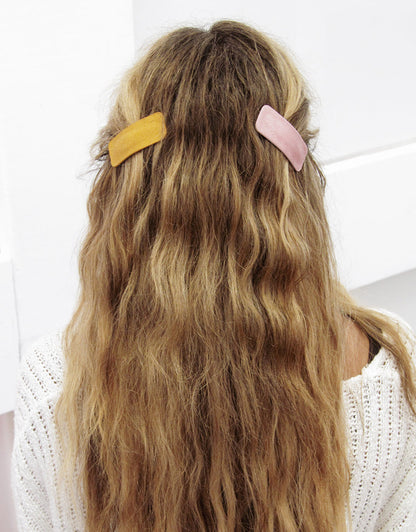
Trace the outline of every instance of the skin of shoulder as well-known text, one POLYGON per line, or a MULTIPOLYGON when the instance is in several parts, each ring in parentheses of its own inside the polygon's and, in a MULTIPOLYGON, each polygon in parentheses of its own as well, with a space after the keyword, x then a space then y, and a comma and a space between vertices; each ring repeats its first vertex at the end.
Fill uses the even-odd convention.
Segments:
POLYGON ((362 369, 365 367, 369 360, 369 340, 366 334, 361 329, 361 328, 350 319, 346 319, 346 351, 345 358, 344 375, 343 377, 345 380, 361 374, 362 369))

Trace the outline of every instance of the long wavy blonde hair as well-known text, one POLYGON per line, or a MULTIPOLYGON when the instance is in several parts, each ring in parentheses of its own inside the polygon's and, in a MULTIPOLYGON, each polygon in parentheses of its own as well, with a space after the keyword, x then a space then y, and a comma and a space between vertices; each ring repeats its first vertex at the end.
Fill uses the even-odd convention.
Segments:
POLYGON ((301 172, 295 172, 283 154, 255 131, 254 123, 261 107, 268 103, 294 125, 308 145, 315 134, 309 128, 309 99, 304 82, 285 49, 249 26, 222 20, 207 30, 183 27, 163 37, 125 74, 107 125, 96 143, 98 171, 88 200, 89 227, 79 258, 81 289, 78 306, 63 336, 66 365, 63 391, 57 409, 58 427, 65 427, 66 463, 76 463, 86 511, 87 531, 321 531, 346 530, 348 499, 349 467, 342 397, 342 383, 345 354, 344 322, 347 316, 396 356, 409 402, 416 397, 409 356, 396 328, 383 316, 356 306, 338 283, 323 200, 326 180, 310 151, 301 172), (136 153, 115 169, 110 165, 107 142, 126 126, 158 110, 166 116, 167 136, 163 141, 136 153))

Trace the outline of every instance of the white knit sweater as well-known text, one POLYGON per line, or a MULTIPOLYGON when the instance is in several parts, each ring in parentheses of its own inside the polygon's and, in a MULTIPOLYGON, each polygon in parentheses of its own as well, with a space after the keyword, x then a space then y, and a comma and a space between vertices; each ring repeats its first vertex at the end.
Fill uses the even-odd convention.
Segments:
MULTIPOLYGON (((383 348, 363 370, 361 374, 344 382, 344 399, 350 445, 351 480, 350 495, 352 518, 352 531, 357 532, 384 531, 416 531, 416 420, 408 406, 401 388, 399 374, 394 357, 383 348)), ((19 530, 30 532, 64 531, 69 532, 84 530, 85 510, 81 499, 75 504, 71 504, 68 495, 68 483, 58 490, 57 472, 61 451, 53 420, 54 407, 61 390, 64 365, 61 344, 61 332, 55 335, 41 338, 28 349, 22 359, 18 385, 18 398, 15 413, 15 438, 12 460, 12 483, 19 530)), ((415 363, 416 357, 416 339, 413 335, 406 341, 415 363)), ((409 333, 409 329, 403 321, 395 317, 399 330, 409 333)))

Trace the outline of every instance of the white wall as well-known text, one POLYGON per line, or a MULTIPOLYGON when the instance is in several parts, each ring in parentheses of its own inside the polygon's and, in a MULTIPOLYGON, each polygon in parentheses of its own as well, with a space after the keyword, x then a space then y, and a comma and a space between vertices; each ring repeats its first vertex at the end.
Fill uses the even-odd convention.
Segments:
MULTIPOLYGON (((15 303, 15 289, 13 271, 12 257, 13 251, 11 247, 12 237, 10 197, 6 181, 6 168, 5 153, 0 152, 0 331, 1 335, 0 352, 0 414, 13 409, 14 405, 14 394, 15 388, 14 377, 17 371, 19 351, 19 337, 17 323, 17 311, 15 303)), ((0 132, 0 146, 4 146, 4 141, 0 132)))
POLYGON ((349 158, 326 165, 327 187, 326 201, 341 277, 349 289, 372 283, 416 267, 416 240, 413 235, 416 228, 416 143, 410 143, 400 147, 388 149, 375 149, 373 153, 349 158))

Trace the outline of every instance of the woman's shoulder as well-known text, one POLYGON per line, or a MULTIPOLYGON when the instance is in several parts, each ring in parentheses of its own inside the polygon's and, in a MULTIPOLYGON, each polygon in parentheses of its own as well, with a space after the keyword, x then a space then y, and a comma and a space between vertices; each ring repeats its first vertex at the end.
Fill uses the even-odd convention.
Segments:
MULTIPOLYGON (((392 530, 401 529, 400 519, 410 519, 414 512, 416 477, 416 417, 407 402, 396 357, 383 345, 372 360, 362 370, 360 374, 343 382, 343 394, 348 432, 348 445, 351 468, 350 497, 353 504, 352 508, 353 528, 359 530, 375 529, 392 530)), ((372 309, 384 315, 397 330, 415 365, 416 357, 416 340, 413 330, 405 320, 396 314, 378 309, 372 309)))
POLYGON ((62 456, 62 446, 54 417, 56 404, 61 392, 64 370, 64 359, 62 345, 63 335, 61 331, 42 337, 24 347, 20 363, 14 419, 14 439, 11 466, 11 481, 19 530, 83 530, 82 502, 73 506, 67 492, 61 491, 58 474, 62 456))
POLYGON ((20 376, 33 377, 42 390, 46 392, 53 389, 62 383, 64 362, 62 347, 62 339, 63 335, 62 331, 56 331, 55 333, 42 336, 37 339, 26 346, 23 351, 20 363, 20 376))
MULTIPOLYGON (((348 446, 351 469, 350 494, 353 530, 401 530, 405 519, 409 522, 414 514, 416 475, 416 417, 408 404, 402 384, 401 375, 396 357, 382 345, 374 358, 362 369, 361 373, 343 382, 343 394, 347 425, 348 446)), ((383 314, 396 329, 415 365, 416 357, 416 339, 414 333, 408 323, 396 314, 378 309, 371 309, 383 314)))
MULTIPOLYGON (((360 343, 357 339, 352 344, 357 346, 358 352, 355 356, 357 362, 360 366, 359 370, 351 377, 344 380, 344 384, 348 387, 348 385, 354 383, 364 375, 368 377, 382 375, 387 376, 398 376, 398 366, 395 356, 384 347, 381 347, 376 355, 369 359, 368 354, 369 341, 360 343), (367 345, 367 353, 366 349, 365 345, 367 345)), ((396 329, 408 352, 412 360, 413 364, 416 369, 416 337, 414 331, 407 321, 397 314, 387 310, 378 308, 372 308, 371 310, 376 312, 389 320, 389 321, 396 329)), ((358 337, 359 333, 355 331, 354 336, 358 337)))
MULTIPOLYGON (((400 367, 395 355, 382 345, 377 353, 368 363, 364 365, 359 373, 343 381, 343 396, 348 418, 363 421, 366 412, 370 425, 374 427, 376 420, 385 416, 387 411, 391 411, 394 419, 396 419, 394 412, 401 411, 404 417, 412 424, 416 423, 416 420, 408 404, 403 387, 400 367)), ((370 309, 386 317, 396 329, 409 354, 413 368, 413 375, 416 375, 416 337, 412 328, 403 318, 396 314, 382 309, 370 309)))
POLYGON ((55 400, 60 392, 63 379, 64 367, 64 360, 62 348, 62 331, 58 331, 52 334, 43 336, 30 343, 24 348, 19 365, 17 380, 17 392, 15 412, 15 419, 17 423, 29 419, 41 406, 55 400))

